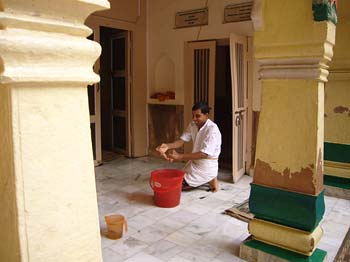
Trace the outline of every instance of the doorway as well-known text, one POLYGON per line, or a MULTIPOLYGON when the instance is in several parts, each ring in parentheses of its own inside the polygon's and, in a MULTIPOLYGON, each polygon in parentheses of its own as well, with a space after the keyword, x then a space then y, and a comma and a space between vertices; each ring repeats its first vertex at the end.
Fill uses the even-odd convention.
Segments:
MULTIPOLYGON (((184 124, 186 125, 190 122, 191 108, 193 104, 198 101, 206 101, 212 109, 211 114, 212 120, 216 122, 222 134, 222 145, 219 160, 219 167, 232 170, 232 176, 233 182, 237 182, 245 173, 246 161, 246 150, 247 136, 246 137, 247 116, 247 37, 230 34, 230 39, 189 42, 185 44, 185 89, 184 124)), ((185 147, 185 152, 190 152, 191 148, 185 147)))
POLYGON ((219 168, 227 169, 232 170, 232 122, 233 124, 232 115, 232 92, 231 75, 230 56, 230 52, 229 41, 223 43, 217 42, 216 50, 215 81, 215 114, 214 116, 215 122, 218 126, 222 136, 222 140, 221 153, 219 159, 219 168))
POLYGON ((107 161, 115 158, 119 154, 130 156, 131 141, 130 140, 130 77, 130 34, 128 31, 105 27, 100 27, 100 42, 102 49, 100 60, 100 75, 101 79, 100 83, 101 115, 101 134, 102 160, 107 161))

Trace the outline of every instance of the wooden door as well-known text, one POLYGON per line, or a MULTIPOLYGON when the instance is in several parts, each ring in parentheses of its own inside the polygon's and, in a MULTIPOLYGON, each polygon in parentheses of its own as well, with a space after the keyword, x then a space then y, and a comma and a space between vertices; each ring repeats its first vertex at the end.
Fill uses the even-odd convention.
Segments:
POLYGON ((237 182, 245 172, 246 152, 246 136, 247 102, 247 41, 246 37, 238 36, 230 33, 230 45, 231 67, 232 90, 232 94, 233 130, 232 136, 233 140, 232 168, 233 182, 237 182))
POLYGON ((111 79, 110 77, 111 85, 111 114, 112 150, 130 156, 130 129, 129 112, 130 103, 129 72, 129 65, 130 61, 129 54, 129 34, 127 31, 123 31, 112 36, 110 40, 111 56, 111 79))
POLYGON ((231 75, 230 56, 230 52, 229 39, 226 41, 222 40, 217 42, 216 50, 215 87, 215 122, 219 128, 222 138, 221 152, 219 158, 219 168, 225 169, 232 170, 232 143, 233 145, 232 135, 233 131, 232 130, 233 126, 232 115, 232 84, 231 75))
MULTIPOLYGON (((194 103, 202 101, 207 102, 210 108, 211 108, 210 117, 213 121, 214 116, 215 86, 215 65, 216 45, 216 41, 202 41, 200 42, 192 42, 186 43, 185 50, 185 94, 184 117, 184 127, 186 128, 188 124, 192 121, 192 107, 194 103)), ((193 146, 189 143, 186 143, 185 148, 185 152, 191 152, 193 146)))

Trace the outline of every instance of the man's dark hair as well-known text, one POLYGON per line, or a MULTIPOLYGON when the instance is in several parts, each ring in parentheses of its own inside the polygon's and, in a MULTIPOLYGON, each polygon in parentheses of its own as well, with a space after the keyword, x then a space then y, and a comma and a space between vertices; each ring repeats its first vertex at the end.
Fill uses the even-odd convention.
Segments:
POLYGON ((210 109, 211 109, 206 102, 197 102, 199 103, 195 103, 192 108, 192 112, 193 111, 200 109, 203 114, 209 114, 210 109))

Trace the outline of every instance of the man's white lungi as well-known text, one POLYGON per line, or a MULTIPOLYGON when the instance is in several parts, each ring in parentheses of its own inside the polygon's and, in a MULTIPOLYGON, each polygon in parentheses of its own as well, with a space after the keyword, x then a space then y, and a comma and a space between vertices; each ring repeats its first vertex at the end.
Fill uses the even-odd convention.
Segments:
POLYGON ((218 158, 221 151, 221 134, 216 124, 209 119, 208 119, 204 125, 198 131, 198 127, 192 121, 189 125, 186 130, 180 138, 184 141, 189 142, 191 139, 193 142, 193 153, 202 152, 208 155, 208 159, 192 160, 185 168, 185 175, 184 179, 189 185, 195 187, 199 186, 208 182, 217 176, 218 172, 218 158))

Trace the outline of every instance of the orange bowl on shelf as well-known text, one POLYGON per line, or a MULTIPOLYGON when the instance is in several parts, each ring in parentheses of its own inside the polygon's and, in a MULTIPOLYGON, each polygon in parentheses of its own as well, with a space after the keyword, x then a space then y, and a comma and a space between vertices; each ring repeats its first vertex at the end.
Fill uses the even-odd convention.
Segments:
POLYGON ((171 91, 168 91, 164 93, 158 92, 154 93, 150 98, 157 99, 160 101, 163 101, 171 99, 175 99, 175 93, 171 91))

